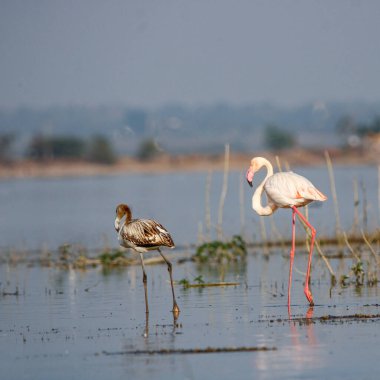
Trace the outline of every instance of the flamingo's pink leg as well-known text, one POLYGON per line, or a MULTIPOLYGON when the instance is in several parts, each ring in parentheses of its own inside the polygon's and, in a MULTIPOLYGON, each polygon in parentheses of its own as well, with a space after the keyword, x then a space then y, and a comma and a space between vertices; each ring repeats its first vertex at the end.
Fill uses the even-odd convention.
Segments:
POLYGON ((313 227, 303 215, 303 214, 299 212, 297 208, 294 205, 292 208, 294 212, 296 212, 301 220, 305 223, 310 230, 311 232, 310 250, 308 260, 307 270, 306 274, 305 281, 304 293, 310 304, 310 306, 314 306, 313 298, 310 290, 309 289, 310 270, 311 268, 312 255, 314 244, 316 232, 315 228, 313 227))
POLYGON ((294 209, 293 208, 292 219, 292 245, 290 253, 290 265, 289 270, 288 289, 288 313, 290 316, 290 304, 291 295, 292 275, 292 270, 294 258, 295 248, 295 228, 296 214, 294 209))

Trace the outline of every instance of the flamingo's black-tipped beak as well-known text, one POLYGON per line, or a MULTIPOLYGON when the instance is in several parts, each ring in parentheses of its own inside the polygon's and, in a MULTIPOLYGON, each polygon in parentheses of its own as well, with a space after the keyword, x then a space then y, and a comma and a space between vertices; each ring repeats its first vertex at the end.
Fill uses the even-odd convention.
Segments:
POLYGON ((250 169, 252 168, 249 168, 246 174, 246 179, 250 187, 253 187, 253 182, 254 172, 250 169))
POLYGON ((117 217, 115 220, 114 224, 116 232, 119 232, 120 226, 120 219, 117 217))

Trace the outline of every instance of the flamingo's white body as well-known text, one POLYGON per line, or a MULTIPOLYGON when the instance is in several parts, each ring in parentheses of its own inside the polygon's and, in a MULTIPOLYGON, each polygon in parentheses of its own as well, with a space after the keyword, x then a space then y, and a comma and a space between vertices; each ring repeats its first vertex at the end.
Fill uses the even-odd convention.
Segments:
POLYGON ((291 208, 293 212, 292 221, 292 248, 290 254, 290 263, 288 289, 288 305, 290 308, 290 298, 292 274, 292 270, 295 247, 295 218, 296 214, 302 219, 311 231, 311 239, 309 256, 305 282, 304 292, 311 306, 314 304, 312 295, 309 289, 309 282, 312 254, 316 231, 303 215, 296 208, 304 206, 314 201, 324 201, 328 198, 316 188, 309 180, 304 177, 292 172, 282 172, 273 174, 273 168, 270 162, 266 159, 262 157, 256 157, 251 160, 251 164, 247 172, 246 178, 251 187, 254 174, 264 166, 267 170, 267 174, 265 178, 257 188, 252 197, 252 208, 260 215, 266 216, 272 214, 278 208, 291 208), (261 197, 264 190, 268 198, 268 203, 265 207, 261 203, 261 197))
POLYGON ((172 276, 172 264, 163 254, 160 249, 161 246, 165 246, 170 248, 174 248, 174 243, 170 234, 161 224, 154 220, 150 219, 132 219, 132 214, 128 205, 124 204, 119 204, 116 209, 115 228, 118 234, 118 238, 120 245, 127 248, 131 248, 140 254, 141 262, 143 273, 143 279, 145 295, 146 313, 149 313, 147 291, 147 277, 144 265, 143 253, 153 250, 157 250, 160 254, 166 263, 169 271, 173 300, 173 313, 179 313, 179 308, 176 302, 172 276), (121 221, 125 216, 123 224, 121 221))

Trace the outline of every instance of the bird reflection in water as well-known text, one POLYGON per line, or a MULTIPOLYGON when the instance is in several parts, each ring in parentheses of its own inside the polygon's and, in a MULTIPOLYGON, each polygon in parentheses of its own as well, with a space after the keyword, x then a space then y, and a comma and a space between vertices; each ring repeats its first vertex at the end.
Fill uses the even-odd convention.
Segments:
MULTIPOLYGON (((328 354, 326 350, 322 349, 316 338, 314 330, 314 322, 313 318, 314 308, 310 307, 307 311, 304 317, 293 317, 289 316, 288 322, 290 331, 286 329, 285 333, 281 334, 281 330, 278 331, 276 340, 285 340, 285 344, 281 345, 281 343, 277 344, 278 349, 269 356, 261 352, 257 352, 254 363, 255 367, 263 371, 273 374, 274 371, 278 371, 282 377, 286 377, 287 370, 292 374, 296 372, 308 371, 323 367, 325 361, 323 356, 328 354)), ((287 324, 284 324, 285 329, 287 324)))
MULTIPOLYGON (((146 338, 150 337, 149 336, 149 313, 145 313, 146 317, 145 318, 145 325, 143 333, 143 337, 146 338)), ((178 326, 178 322, 177 321, 180 313, 178 312, 174 312, 173 310, 173 325, 172 334, 174 335, 178 326)))

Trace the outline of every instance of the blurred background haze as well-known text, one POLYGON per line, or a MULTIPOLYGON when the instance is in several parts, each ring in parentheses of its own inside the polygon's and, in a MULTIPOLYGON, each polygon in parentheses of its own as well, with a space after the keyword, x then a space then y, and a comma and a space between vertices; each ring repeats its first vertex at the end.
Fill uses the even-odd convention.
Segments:
POLYGON ((90 157, 91 145, 102 139, 113 155, 149 156, 152 152, 220 154, 225 143, 230 143, 233 151, 250 152, 256 149, 276 149, 296 146, 315 147, 330 145, 355 147, 361 144, 363 130, 377 132, 380 100, 380 48, 379 35, 380 3, 376 1, 303 1, 295 0, 273 1, 224 0, 186 1, 101 1, 97 0, 67 1, 38 0, 34 1, 0 0, 0 127, 2 159, 62 157, 62 148, 52 149, 74 138, 83 146, 79 153, 63 153, 63 157, 90 157), (41 152, 35 147, 42 144, 41 152))

